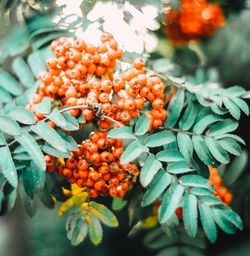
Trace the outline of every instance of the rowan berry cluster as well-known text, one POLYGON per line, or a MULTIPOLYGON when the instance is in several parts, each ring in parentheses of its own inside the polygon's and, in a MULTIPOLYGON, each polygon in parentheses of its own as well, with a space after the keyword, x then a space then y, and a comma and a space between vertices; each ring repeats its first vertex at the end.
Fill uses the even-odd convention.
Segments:
POLYGON ((166 15, 165 21, 166 25, 165 31, 168 36, 170 40, 175 46, 187 44, 189 41, 194 40, 196 41, 206 37, 212 36, 218 28, 223 27, 225 23, 225 19, 221 8, 218 4, 214 3, 209 3, 205 0, 180 0, 180 7, 178 11, 174 10, 169 4, 169 9, 166 15))
POLYGON ((209 165, 210 175, 209 180, 212 182, 216 191, 216 192, 215 196, 219 197, 223 203, 228 204, 230 203, 232 199, 232 195, 231 194, 226 187, 222 186, 221 187, 222 180, 218 173, 217 169, 210 166, 209 165))
MULTIPOLYGON (((80 39, 72 40, 63 36, 57 41, 53 41, 51 45, 51 50, 55 53, 55 58, 48 58, 47 63, 48 71, 44 71, 40 72, 39 77, 41 81, 37 92, 33 97, 33 104, 37 104, 41 102, 44 96, 48 96, 59 106, 87 106, 79 109, 74 108, 70 110, 71 115, 76 116, 80 115, 80 109, 83 117, 87 122, 92 121, 95 117, 99 117, 99 127, 102 129, 111 129, 112 119, 123 125, 138 116, 138 112, 147 103, 152 111, 146 113, 150 119, 150 131, 152 127, 156 129, 160 127, 167 116, 167 112, 164 108, 164 93, 165 85, 158 76, 152 76, 146 75, 144 67, 145 63, 140 57, 134 60, 133 67, 120 75, 117 73, 113 74, 112 68, 116 68, 116 59, 122 57, 123 51, 118 48, 118 44, 109 33, 104 33, 101 37, 101 42, 96 48, 94 45, 86 43, 80 39), (100 118, 105 115, 111 118, 100 118)), ((27 108, 33 111, 37 117, 38 121, 44 119, 43 115, 39 113, 29 104, 27 108)), ((51 126, 54 126, 53 122, 49 121, 51 126)), ((119 125, 117 123, 114 128, 119 125)))
MULTIPOLYGON (((84 140, 80 146, 78 151, 73 152, 72 157, 66 160, 65 164, 61 163, 58 165, 57 170, 59 175, 67 179, 70 184, 76 183, 81 188, 87 188, 90 197, 96 197, 99 195, 104 196, 109 195, 113 197, 123 197, 130 186, 134 182, 139 174, 138 168, 134 163, 129 163, 121 165, 119 159, 123 151, 123 144, 122 140, 108 138, 106 132, 102 131, 91 132, 88 140, 84 140)), ((53 171, 55 164, 54 158, 48 155, 45 158, 47 165, 47 171, 49 172, 53 171)))

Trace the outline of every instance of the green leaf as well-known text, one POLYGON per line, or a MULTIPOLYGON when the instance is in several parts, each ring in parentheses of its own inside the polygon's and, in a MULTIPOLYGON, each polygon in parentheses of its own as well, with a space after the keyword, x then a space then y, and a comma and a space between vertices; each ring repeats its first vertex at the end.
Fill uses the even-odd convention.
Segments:
POLYGON ((240 137, 236 135, 232 134, 221 134, 216 136, 215 135, 215 139, 220 140, 218 139, 225 138, 231 138, 237 141, 238 142, 243 144, 244 146, 245 144, 244 140, 240 137))
POLYGON ((18 106, 20 107, 16 107, 10 111, 8 115, 12 117, 14 119, 21 123, 26 124, 34 124, 36 123, 36 119, 33 113, 27 109, 23 108, 25 107, 18 106))
POLYGON ((229 234, 231 234, 235 233, 235 232, 234 228, 231 222, 227 219, 225 217, 222 213, 224 211, 221 209, 215 209, 213 206, 212 210, 213 214, 213 217, 215 221, 221 229, 225 232, 229 234))
POLYGON ((240 115, 241 113, 239 107, 229 98, 223 98, 223 102, 225 106, 229 111, 229 112, 234 118, 238 120, 240 119, 240 115))
POLYGON ((30 70, 25 62, 22 57, 17 57, 13 62, 12 66, 18 78, 21 82, 26 88, 32 87, 34 83, 34 79, 32 74, 30 70))
POLYGON ((12 100, 12 96, 8 93, 10 92, 8 92, 4 89, 0 87, 0 102, 7 103, 11 101, 12 100))
POLYGON ((205 142, 211 153, 216 160, 222 163, 226 163, 225 164, 229 163, 230 159, 227 152, 224 149, 219 143, 219 142, 212 138, 208 137, 206 137, 205 140, 205 142))
POLYGON ((212 137, 219 135, 231 132, 237 129, 238 126, 238 122, 231 119, 226 119, 221 122, 212 126, 209 130, 210 130, 210 132, 209 136, 214 136, 212 137))
POLYGON ((243 226, 242 221, 239 215, 230 209, 229 210, 225 210, 221 211, 221 214, 234 225, 241 230, 243 229, 243 226))
POLYGON ((0 73, 0 86, 4 88, 4 89, 10 93, 15 96, 21 95, 23 93, 22 88, 19 84, 14 77, 9 74, 5 72, 1 72, 3 73, 0 73))
POLYGON ((81 243, 86 237, 88 233, 88 225, 86 221, 80 220, 76 223, 76 225, 71 235, 71 244, 75 246, 81 243))
POLYGON ((48 97, 44 97, 41 103, 37 104, 34 105, 35 110, 39 112, 40 113, 45 114, 49 114, 51 110, 51 99, 48 97))
POLYGON ((88 223, 89 232, 90 240, 96 245, 100 243, 102 239, 102 236, 103 234, 101 225, 98 219, 91 213, 86 216, 86 219, 88 223))
POLYGON ((11 154, 10 150, 9 150, 8 146, 2 146, 4 147, 0 147, 0 162, 1 168, 2 173, 4 176, 13 187, 16 188, 18 183, 18 178, 13 160, 11 154))
POLYGON ((224 178, 223 176, 223 182, 228 186, 235 183, 240 176, 246 168, 248 161, 248 155, 247 151, 243 151, 241 155, 233 160, 233 161, 229 167, 226 171, 226 174, 224 178))
POLYGON ((151 183, 144 196, 142 201, 142 205, 143 207, 148 205, 155 201, 162 193, 171 182, 171 175, 170 175, 163 170, 160 170, 151 183))
POLYGON ((121 139, 133 139, 137 138, 133 135, 133 132, 131 128, 126 126, 122 127, 119 128, 113 129, 108 133, 108 137, 112 138, 121 139))
POLYGON ((207 165, 211 165, 212 167, 215 163, 215 162, 211 155, 207 146, 204 140, 201 136, 192 136, 193 145, 196 153, 200 160, 206 164, 207 165))
POLYGON ((216 122, 221 121, 221 117, 219 117, 215 115, 207 115, 201 119, 197 122, 193 128, 193 132, 197 134, 202 134, 206 128, 210 127, 208 126, 216 122))
POLYGON ((67 122, 67 125, 64 127, 63 128, 68 131, 72 131, 77 130, 79 129, 79 125, 77 119, 70 114, 71 113, 65 112, 61 114, 63 115, 63 116, 67 122))
POLYGON ((180 151, 183 155, 187 163, 191 163, 192 162, 193 148, 193 144, 191 139, 189 135, 184 133, 178 133, 177 135, 177 139, 178 147, 180 151))
POLYGON ((134 141, 127 146, 120 159, 121 163, 122 164, 130 162, 134 160, 141 154, 145 152, 145 153, 149 151, 149 150, 146 146, 142 145, 142 143, 141 142, 136 140, 137 141, 134 141))
POLYGON ((243 112, 247 115, 249 115, 249 108, 246 102, 243 100, 239 98, 232 96, 230 96, 230 98, 243 112))
POLYGON ((163 150, 165 151, 160 151, 156 156, 159 161, 166 162, 173 162, 184 161, 184 157, 183 157, 182 153, 176 150, 163 150))
POLYGON ((48 115, 47 118, 55 123, 56 126, 61 127, 65 127, 67 126, 67 122, 63 115, 61 114, 57 108, 54 108, 51 114, 48 115))
POLYGON ((173 246, 175 245, 168 247, 162 250, 155 255, 156 256, 167 256, 165 255, 172 256, 177 256, 181 254, 179 254, 179 250, 178 246, 173 246))
POLYGON ((212 195, 208 196, 203 196, 199 198, 200 200, 201 201, 206 204, 210 206, 211 205, 219 205, 223 204, 221 200, 216 197, 215 197, 212 195))
POLYGON ((22 161, 22 160, 26 161, 24 160, 31 160, 31 159, 28 153, 24 152, 17 154, 13 156, 13 159, 16 160, 22 161))
POLYGON ((55 148, 63 152, 67 152, 66 146, 64 141, 60 135, 52 128, 46 123, 44 121, 40 121, 35 125, 32 126, 31 129, 33 132, 37 134, 49 144, 55 148))
POLYGON ((22 187, 21 186, 20 192, 22 200, 23 205, 26 212, 29 217, 33 217, 35 214, 37 210, 37 201, 35 197, 33 200, 29 197, 27 195, 22 187))
POLYGON ((136 123, 135 130, 135 135, 140 136, 140 135, 144 135, 147 131, 150 125, 150 121, 148 116, 146 115, 142 115, 138 120, 136 123))
POLYGON ((219 139, 219 143, 224 149, 225 150, 232 154, 237 156, 240 155, 242 150, 239 144, 234 140, 230 138, 224 138, 220 140, 219 139))
POLYGON ((40 147, 35 140, 29 133, 25 132, 23 134, 19 136, 15 136, 15 139, 20 143, 30 156, 33 160, 34 162, 40 169, 44 170, 46 169, 46 165, 43 154, 40 148, 40 147))
POLYGON ((102 204, 99 204, 93 201, 89 203, 90 212, 96 216, 98 218, 106 225, 112 227, 116 227, 119 225, 118 221, 116 217, 107 207, 102 204))
POLYGON ((114 197, 112 201, 112 209, 116 211, 123 209, 126 205, 127 204, 127 200, 122 199, 124 198, 114 197))
POLYGON ((195 237, 197 232, 197 220, 198 216, 197 205, 197 199, 194 195, 186 193, 185 194, 184 198, 183 217, 184 225, 187 232, 191 237, 195 237))
POLYGON ((170 131, 160 131, 162 132, 158 132, 152 135, 151 135, 145 139, 145 145, 149 147, 155 147, 162 146, 168 144, 169 144, 175 141, 176 139, 175 135, 170 131))
POLYGON ((21 130, 20 127, 16 121, 12 118, 6 115, 0 115, 0 129, 4 132, 11 135, 19 135, 21 134, 21 130))
POLYGON ((77 143, 72 136, 69 135, 60 129, 57 129, 58 134, 63 138, 67 149, 69 150, 67 151, 77 151, 78 149, 78 145, 77 143))
POLYGON ((186 131, 190 129, 194 123, 198 112, 198 109, 196 105, 190 100, 188 103, 187 107, 179 123, 179 128, 182 130, 186 131))
POLYGON ((142 169, 141 168, 140 177, 140 181, 143 187, 147 187, 150 183, 156 174, 159 170, 161 167, 162 169, 162 164, 157 160, 156 160, 154 155, 150 155, 147 159, 142 169))
POLYGON ((168 221, 168 219, 170 219, 175 212, 176 208, 178 207, 179 203, 183 197, 184 189, 184 187, 183 186, 174 184, 167 190, 163 199, 161 207, 159 209, 159 219, 160 223, 164 223, 168 221))
POLYGON ((59 150, 52 147, 46 142, 42 148, 42 152, 43 151, 47 154, 54 156, 57 158, 70 158, 71 156, 71 154, 67 152, 65 153, 66 152, 59 151, 59 150))
POLYGON ((206 179, 201 176, 193 174, 189 175, 182 176, 179 180, 180 184, 182 184, 184 186, 197 187, 201 187, 206 188, 215 192, 215 191, 212 184, 209 180, 206 179))
POLYGON ((35 190, 41 190, 43 187, 45 183, 45 172, 37 167, 32 161, 30 166, 28 166, 24 171, 23 169, 22 175, 23 183, 25 191, 28 196, 33 199, 35 190))
POLYGON ((211 191, 208 190, 208 189, 201 187, 193 187, 192 189, 191 187, 190 193, 198 196, 211 196, 211 191))
MULTIPOLYGON (((0 135, 0 145, 6 145, 7 143, 3 135, 1 134, 0 135)), ((1 130, 0 132, 1 133, 1 130)))
POLYGON ((39 77, 38 76, 40 72, 40 71, 45 70, 47 69, 44 61, 43 60, 42 56, 42 51, 35 51, 29 55, 27 60, 29 65, 30 66, 35 77, 39 77))
POLYGON ((189 167, 186 163, 185 161, 179 161, 177 162, 176 162, 168 164, 167 169, 168 172, 175 174, 185 173, 190 172, 195 170, 189 168, 189 167))
POLYGON ((216 239, 217 235, 217 232, 216 225, 213 218, 213 213, 210 207, 207 205, 203 203, 200 203, 199 206, 200 212, 200 216, 203 229, 206 235, 212 244, 213 243, 214 243, 216 239))
POLYGON ((166 122, 166 126, 170 128, 173 128, 175 125, 181 113, 182 109, 184 105, 184 101, 185 95, 184 90, 180 89, 179 89, 176 94, 175 94, 170 102, 167 110, 168 112, 168 114, 166 122))

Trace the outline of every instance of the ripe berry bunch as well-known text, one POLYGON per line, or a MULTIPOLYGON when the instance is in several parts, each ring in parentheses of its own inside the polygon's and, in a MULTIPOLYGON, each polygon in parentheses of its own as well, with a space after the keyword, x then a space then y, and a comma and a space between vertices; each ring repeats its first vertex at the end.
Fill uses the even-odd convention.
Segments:
MULTIPOLYGON (((33 104, 37 104, 41 102, 44 96, 50 97, 57 105, 70 107, 77 106, 87 106, 81 109, 83 118, 88 122, 92 121, 96 117, 102 117, 103 114, 111 118, 103 118, 98 122, 101 129, 111 129, 112 119, 123 125, 138 116, 138 111, 143 108, 146 102, 152 111, 147 113, 151 123, 149 132, 152 127, 156 129, 160 127, 167 116, 167 112, 164 108, 164 93, 165 85, 158 76, 151 76, 145 73, 145 62, 140 58, 135 59, 132 68, 124 72, 121 76, 117 73, 113 74, 112 68, 116 68, 116 59, 122 57, 123 51, 117 47, 119 46, 109 33, 104 33, 101 37, 101 43, 96 47, 90 44, 86 44, 83 40, 77 39, 74 41, 65 37, 61 37, 58 41, 53 41, 51 45, 51 50, 55 53, 55 58, 49 58, 47 61, 48 71, 42 71, 39 75, 41 82, 37 92, 33 97, 33 104)), ((38 121, 43 119, 43 115, 36 112, 32 106, 26 106, 36 114, 38 121)), ((71 115, 76 116, 80 115, 80 109, 75 108, 70 110, 71 115)), ((54 126, 53 122, 49 125, 54 126)))
POLYGON ((130 186, 134 182, 139 174, 137 166, 133 163, 129 163, 122 165, 120 163, 119 158, 123 151, 122 140, 108 138, 106 132, 102 131, 91 132, 88 140, 83 141, 78 151, 73 152, 73 156, 65 161, 65 165, 59 163, 58 170, 58 174, 66 178, 68 182, 77 184, 81 188, 87 188, 90 197, 96 197, 99 195, 104 196, 109 195, 113 197, 123 197, 130 186))
POLYGON ((222 186, 221 187, 222 180, 218 173, 217 169, 210 166, 209 165, 210 175, 209 180, 212 182, 216 191, 215 197, 216 196, 217 196, 221 199, 223 203, 228 204, 230 203, 232 199, 232 195, 231 194, 226 187, 222 186))
POLYGON ((165 19, 166 27, 166 33, 169 37, 171 41, 174 45, 183 45, 187 43, 192 40, 198 40, 202 38, 211 36, 215 33, 218 28, 223 27, 225 23, 225 19, 221 8, 218 4, 214 3, 209 3, 205 0, 180 0, 180 7, 179 11, 174 10, 171 6, 167 14, 165 19))

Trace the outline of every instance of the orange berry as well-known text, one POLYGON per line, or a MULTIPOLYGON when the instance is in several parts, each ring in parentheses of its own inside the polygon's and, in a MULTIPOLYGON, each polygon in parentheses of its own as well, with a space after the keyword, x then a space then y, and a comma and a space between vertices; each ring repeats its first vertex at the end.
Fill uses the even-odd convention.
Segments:
POLYGON ((136 58, 134 61, 134 67, 139 70, 141 70, 145 65, 145 63, 143 59, 141 58, 136 58))
POLYGON ((100 191, 104 189, 105 187, 106 189, 106 184, 104 180, 103 179, 99 179, 101 180, 96 181, 94 185, 94 189, 98 191, 100 191))

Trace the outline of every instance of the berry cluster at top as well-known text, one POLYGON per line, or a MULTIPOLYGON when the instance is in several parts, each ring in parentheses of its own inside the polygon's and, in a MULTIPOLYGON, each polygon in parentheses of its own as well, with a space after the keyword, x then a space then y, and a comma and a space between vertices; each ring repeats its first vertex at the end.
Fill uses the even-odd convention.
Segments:
MULTIPOLYGON (((78 39, 74 41, 66 37, 62 37, 57 41, 53 41, 50 46, 56 57, 47 59, 48 71, 41 71, 39 75, 41 82, 36 93, 33 97, 33 104, 38 104, 43 100, 44 96, 49 96, 57 107, 86 106, 72 109, 70 111, 71 115, 76 116, 82 115, 88 123, 97 117, 101 129, 111 129, 112 119, 123 125, 139 115, 139 111, 147 103, 152 111, 146 113, 150 118, 150 128, 159 128, 167 117, 167 112, 164 108, 164 93, 165 85, 158 76, 145 73, 144 64, 143 59, 139 58, 135 59, 132 67, 124 72, 112 72, 116 67, 117 59, 122 57, 123 51, 118 48, 118 44, 109 33, 103 33, 100 38, 101 42, 97 47, 91 44, 87 44, 84 40, 78 39), (111 118, 101 118, 105 115, 111 118)), ((39 120, 43 119, 43 115, 35 111, 31 104, 26 107, 34 112, 39 120)), ((51 127, 53 125, 50 120, 51 127)))
MULTIPOLYGON (((70 184, 76 183, 81 188, 86 188, 90 197, 96 197, 99 195, 104 196, 109 195, 113 197, 123 197, 132 183, 136 181, 136 177, 139 175, 139 171, 136 165, 132 163, 121 165, 119 159, 123 151, 123 144, 122 140, 108 138, 106 132, 103 131, 91 132, 88 140, 84 140, 80 146, 78 151, 73 152, 73 156, 64 162, 59 164, 57 170, 59 175, 67 179, 70 184)), ((47 172, 53 172, 55 165, 55 158, 49 155, 48 154, 45 158, 47 166, 47 172)))
POLYGON ((169 4, 169 9, 166 15, 165 20, 166 26, 165 31, 170 40, 173 45, 177 46, 186 45, 189 41, 194 40, 196 41, 206 37, 212 36, 218 28, 223 27, 225 23, 225 19, 221 8, 218 4, 214 3, 209 3, 205 0, 180 0, 180 7, 178 11, 174 10, 169 4))

